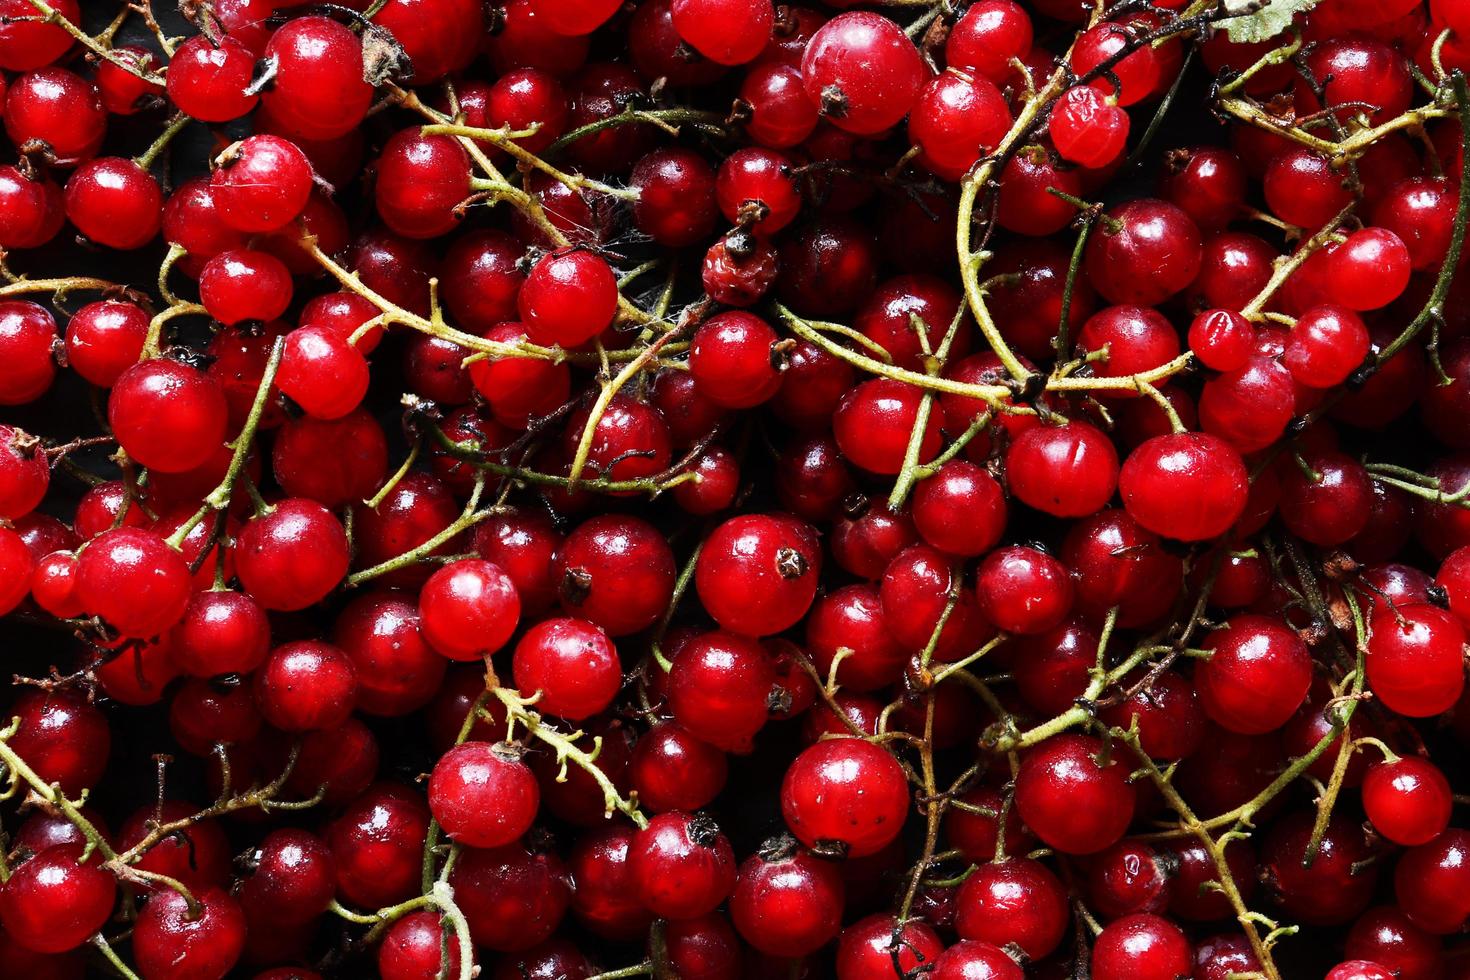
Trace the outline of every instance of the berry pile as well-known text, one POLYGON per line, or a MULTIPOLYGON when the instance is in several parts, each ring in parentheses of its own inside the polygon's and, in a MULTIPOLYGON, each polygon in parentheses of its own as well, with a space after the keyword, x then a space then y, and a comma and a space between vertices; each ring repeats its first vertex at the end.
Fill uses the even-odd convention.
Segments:
POLYGON ((78 0, 0 0, 0 632, 12 681, 0 705, 0 976, 24 978, 506 980, 826 978, 841 980, 1297 980, 1467 980, 1470 964, 1470 795, 1466 631, 1470 626, 1470 287, 1462 174, 1470 130, 1470 0, 1126 0, 1113 6, 1076 0, 341 0, 183 0, 179 10, 78 0))

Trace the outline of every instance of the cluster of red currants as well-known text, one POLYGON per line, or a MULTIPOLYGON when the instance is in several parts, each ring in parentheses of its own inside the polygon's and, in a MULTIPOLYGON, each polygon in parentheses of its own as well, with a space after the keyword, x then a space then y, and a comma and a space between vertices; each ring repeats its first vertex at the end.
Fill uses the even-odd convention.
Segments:
POLYGON ((1470 301, 1462 172, 1470 131, 1470 0, 1269 4, 980 0, 342 0, 191 0, 179 11, 63 0, 0 1, 0 606, 12 684, 0 720, 0 977, 169 980, 739 978, 1211 980, 1464 980, 1469 977, 1470 830, 1452 826, 1470 717, 1463 672, 1470 615, 1470 301))

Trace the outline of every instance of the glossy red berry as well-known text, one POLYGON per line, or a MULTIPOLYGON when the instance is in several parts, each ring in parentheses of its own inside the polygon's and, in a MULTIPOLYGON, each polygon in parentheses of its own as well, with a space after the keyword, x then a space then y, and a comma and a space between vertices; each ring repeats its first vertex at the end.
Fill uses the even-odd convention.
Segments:
POLYGON ((649 523, 638 518, 603 515, 586 520, 566 538, 556 559, 560 574, 559 594, 563 611, 590 621, 617 638, 629 635, 649 627, 663 614, 673 594, 676 572, 674 555, 663 535, 649 523))
POLYGON ((814 528, 782 515, 741 515, 725 521, 709 535, 696 563, 695 584, 702 603, 711 616, 727 631, 760 637, 781 632, 801 621, 815 597, 821 557, 814 528))
POLYGON ((770 38, 775 16, 771 0, 673 0, 670 8, 673 28, 686 43, 711 61, 724 65, 740 65, 754 60, 765 48, 770 38))
POLYGON ((212 123, 228 122, 246 114, 258 103, 260 97, 249 92, 255 67, 255 55, 242 43, 229 36, 221 37, 216 44, 203 34, 187 39, 171 57, 166 78, 167 95, 173 104, 193 118, 212 123))
POLYGON ((1149 913, 1140 913, 1121 918, 1105 927, 1094 943, 1091 961, 1091 974, 1098 980, 1169 980, 1193 973, 1193 948, 1180 929, 1170 921, 1149 913))
POLYGON ((991 943, 978 940, 965 939, 947 948, 937 959, 931 977, 935 980, 1022 980, 1024 974, 1017 961, 999 947, 991 943))
POLYGON ((672 722, 660 722, 637 740, 629 765, 630 778, 638 793, 640 804, 655 812, 679 810, 692 812, 709 804, 725 785, 728 765, 724 752, 690 734, 672 722))
POLYGON ((571 720, 579 720, 598 713, 610 704, 621 686, 621 667, 616 648, 602 629, 580 618, 545 619, 527 631, 515 648, 513 666, 516 685, 527 698, 540 692, 537 709, 571 720))
POLYGON ((1407 245, 1389 229, 1369 227, 1352 233, 1342 245, 1328 255, 1328 280, 1330 296, 1350 309, 1361 311, 1382 308, 1398 298, 1408 286, 1411 272, 1411 260, 1407 245))
POLYGON ((1200 314, 1192 321, 1188 333, 1188 343, 1192 352, 1205 366, 1218 371, 1233 371, 1245 366, 1256 347, 1255 328, 1240 314, 1228 309, 1213 309, 1200 314))
POLYGON ((1129 115, 1093 86, 1076 86, 1066 91, 1053 107, 1048 119, 1048 132, 1058 152, 1064 159, 1077 165, 1094 169, 1107 166, 1120 157, 1125 148, 1130 128, 1129 115))
POLYGON ((7 368, 4 377, 0 379, 0 404, 19 405, 32 401, 47 391, 55 377, 56 365, 52 358, 52 351, 57 335, 56 322, 45 308, 29 301, 13 300, 0 303, 0 357, 4 358, 7 368))
POLYGON ((1274 730, 1284 724, 1305 700, 1312 674, 1310 653, 1296 632, 1278 620, 1254 614, 1236 616, 1206 637, 1203 645, 1213 653, 1195 667, 1195 685, 1203 708, 1212 720, 1231 731, 1253 734, 1274 730))
POLYGON ((145 975, 163 980, 185 980, 196 977, 222 977, 229 973, 243 952, 247 930, 245 916, 236 900, 227 892, 218 888, 207 888, 194 895, 198 908, 193 907, 179 892, 167 889, 155 893, 144 906, 134 927, 132 945, 139 969, 145 975))
POLYGON ((774 62, 759 62, 747 70, 741 85, 739 97, 750 107, 750 117, 746 122, 747 134, 759 145, 775 149, 785 149, 798 145, 812 133, 820 119, 818 107, 806 90, 801 73, 796 66, 774 62))
POLYGON ((1140 199, 1123 204, 1108 213, 1115 224, 1099 227, 1098 233, 1089 237, 1084 266, 1090 282, 1105 299, 1116 304, 1156 305, 1181 291, 1193 281, 1201 263, 1201 237, 1193 220, 1176 206, 1157 199, 1140 199))
MULTIPOLYGON (((51 64, 63 56, 72 47, 73 39, 61 26, 36 19, 36 10, 25 0, 6 0, 0 9, 8 20, 0 29, 0 67, 12 72, 26 71, 51 64)), ((52 7, 60 17, 73 24, 81 23, 81 13, 78 0, 58 0, 52 7)))
POLYGON ((160 58, 154 53, 137 45, 115 45, 111 50, 116 59, 99 62, 95 78, 104 107, 113 115, 128 116, 158 104, 165 91, 163 84, 139 76, 143 73, 156 73, 160 58))
POLYGON ((690 353, 690 372, 701 395, 718 405, 727 408, 750 408, 769 400, 782 385, 779 356, 774 347, 779 338, 774 329, 759 317, 740 311, 731 311, 717 315, 701 324, 692 338, 690 353))
POLYGON ((170 474, 194 469, 209 459, 224 441, 227 419, 227 406, 220 386, 210 377, 190 366, 166 359, 151 359, 137 364, 123 372, 114 385, 108 401, 108 420, 123 449, 138 463, 170 474))
POLYGON ((1030 16, 1024 8, 1010 0, 984 0, 969 7, 950 29, 945 45, 945 60, 948 67, 978 74, 998 84, 1009 80, 1015 71, 1012 60, 1026 55, 1032 47, 1033 27, 1030 16))
POLYGON ((287 610, 303 609, 318 602, 342 581, 348 567, 348 545, 344 529, 335 517, 318 502, 298 498, 289 498, 274 506, 269 512, 247 522, 238 537, 235 556, 236 570, 245 589, 265 608, 287 610))
POLYGON ((603 259, 587 251, 567 250, 546 255, 533 266, 518 295, 518 307, 529 338, 537 344, 575 347, 597 336, 611 321, 617 306, 617 286, 611 270, 603 259))
POLYGON ((106 716, 82 696, 65 690, 27 689, 9 707, 9 715, 21 723, 8 743, 15 752, 21 754, 45 783, 57 783, 68 796, 77 797, 93 788, 103 775, 110 753, 111 735, 106 716))
POLYGON ((801 72, 808 95, 819 106, 824 116, 842 129, 862 136, 881 132, 899 122, 913 105, 928 74, 916 47, 895 22, 874 12, 843 12, 822 25, 809 42, 802 59, 801 72))
POLYGON ((511 843, 527 832, 535 818, 540 800, 539 788, 534 774, 521 760, 519 751, 515 746, 469 741, 450 749, 436 762, 428 783, 428 801, 431 812, 451 839, 471 847, 492 848, 511 843))
POLYGON ((519 619, 520 601, 513 582, 497 565, 480 559, 465 559, 445 566, 431 576, 420 592, 421 629, 429 643, 452 660, 474 660, 503 646, 514 631, 519 619))
POLYGON ((440 975, 443 970, 456 975, 460 969, 461 946, 459 938, 439 912, 419 909, 395 921, 384 934, 377 950, 376 963, 379 976, 384 980, 419 980, 440 975), (448 948, 447 960, 443 953, 448 948))
POLYGON ((1121 838, 1132 819, 1135 802, 1135 791, 1127 781, 1126 765, 1118 757, 1106 758, 1104 744, 1088 735, 1058 735, 1043 742, 1024 757, 1016 781, 1015 810, 1042 841, 1067 854, 1088 854, 1104 849, 1121 838))
MULTIPOLYGON (((844 396, 833 419, 833 433, 842 452, 855 464, 874 473, 892 476, 901 470, 910 435, 917 418, 924 392, 912 385, 887 378, 876 378, 859 384, 844 396)), ((920 442, 918 462, 927 462, 940 452, 943 412, 937 404, 932 406, 920 442)))
POLYGON ((1009 130, 1012 121, 1009 107, 996 85, 987 79, 949 70, 929 81, 911 108, 908 130, 910 141, 921 150, 917 159, 924 167, 945 180, 958 181, 982 158, 990 155, 1009 130))
POLYGON ((284 263, 269 253, 252 249, 233 249, 218 253, 205 264, 199 276, 201 302, 213 318, 229 326, 251 320, 275 320, 282 316, 291 302, 293 289, 290 273, 284 263))
POLYGON ((1452 801, 1449 784, 1442 771, 1430 761, 1414 756, 1405 756, 1391 762, 1383 762, 1369 768, 1362 786, 1364 808, 1376 831, 1395 843, 1410 847, 1427 843, 1446 829, 1450 820, 1452 801))
POLYGON ((183 616, 191 591, 188 564, 180 553, 167 545, 159 535, 139 528, 122 527, 102 533, 80 555, 77 572, 77 595, 87 611, 100 617, 124 635, 142 638, 156 636, 179 621, 183 616))
POLYGON ((450 879, 476 944, 495 950, 511 951, 528 949, 550 938, 569 908, 573 882, 557 854, 535 851, 520 843, 489 850, 469 849, 464 852, 450 879))
POLYGON ((227 151, 223 165, 211 175, 210 184, 214 201, 222 220, 232 228, 245 233, 271 232, 284 227, 302 213, 305 208, 313 186, 312 164, 298 146, 284 138, 270 135, 255 135, 244 140, 227 151))
POLYGON ((457 208, 470 195, 470 158, 460 143, 452 137, 440 135, 424 136, 416 128, 401 131, 389 140, 378 160, 378 175, 375 187, 375 202, 379 216, 396 233, 411 239, 434 238, 446 233, 458 225, 461 215, 457 208))
POLYGON ((1069 572, 1056 558, 1031 546, 1010 546, 993 550, 981 563, 976 574, 976 596, 980 611, 993 626, 1006 632, 1027 635, 1044 633, 1059 625, 1071 609, 1074 591, 1069 572))
POLYGON ((767 721, 776 672, 768 654, 756 641, 730 633, 714 632, 702 634, 689 641, 675 658, 668 680, 668 705, 675 721, 696 737, 725 750, 742 750, 767 721))
POLYGON ((1044 958, 1058 947, 1070 921, 1065 889, 1053 873, 1040 863, 1026 858, 1012 858, 1005 861, 981 863, 961 887, 956 899, 955 929, 963 940, 981 941, 1002 947, 1013 944, 1034 961, 1044 958))
POLYGON ((845 889, 838 865, 800 850, 790 837, 771 839, 741 865, 730 901, 731 919, 743 939, 756 949, 771 956, 798 957, 813 953, 839 934, 845 889))
POLYGON ((900 922, 890 915, 877 913, 859 920, 844 929, 838 943, 837 968, 839 976, 859 978, 882 978, 908 972, 936 962, 944 948, 937 934, 929 925, 917 918, 900 922))
POLYGON ((1297 382, 1311 388, 1330 388, 1342 383, 1363 361, 1370 349, 1370 339, 1367 328, 1356 314, 1340 306, 1322 305, 1305 311, 1292 328, 1285 349, 1283 362, 1297 382))
POLYGON ((1238 520, 1245 509, 1249 487, 1247 471, 1239 453, 1223 440, 1206 433, 1177 433, 1151 438, 1135 449, 1124 462, 1117 480, 1126 511, 1142 526, 1163 536, 1188 541, 1205 540, 1223 534, 1238 520))
POLYGON ((679 147, 654 150, 637 162, 630 176, 630 184, 639 194, 633 210, 634 224, 656 242, 669 247, 682 247, 706 240, 714 228, 717 212, 714 171, 700 154, 679 147))
POLYGON ((247 674, 265 661, 270 645, 269 621, 260 605, 249 596, 228 590, 199 592, 192 598, 173 634, 174 661, 187 673, 201 678, 233 673, 247 674))
POLYGON ((16 146, 44 146, 60 166, 72 167, 96 155, 105 137, 107 117, 96 85, 63 68, 45 67, 25 74, 13 80, 4 94, 4 128, 16 146))
POLYGON ((11 939, 26 948, 39 953, 61 953, 78 947, 106 923, 111 914, 117 888, 114 876, 102 868, 100 856, 94 853, 85 863, 81 862, 82 843, 66 843, 50 847, 16 868, 0 892, 0 920, 11 939))
POLYGON ((274 923, 309 923, 325 911, 337 891, 337 868, 325 840, 304 830, 284 829, 270 832, 254 853, 254 870, 240 887, 240 904, 274 923))
POLYGON ((264 719, 281 731, 298 732, 335 729, 346 721, 356 703, 356 669, 346 653, 328 643, 317 641, 298 641, 280 646, 271 651, 255 676, 255 700, 264 719))
POLYGON ((274 31, 266 48, 266 57, 276 61, 274 84, 263 93, 262 103, 278 133, 303 139, 324 140, 340 137, 359 127, 373 100, 373 88, 364 80, 362 42, 353 30, 327 17, 313 15, 292 19, 274 31))
POLYGON ((33 248, 52 240, 65 222, 63 193, 55 182, 42 175, 28 175, 12 165, 0 165, 0 225, 0 247, 12 249, 33 248))
POLYGON ((0 425, 0 518, 13 521, 31 513, 44 498, 50 483, 50 471, 47 458, 39 441, 25 432, 7 425, 0 425))
POLYGON ((697 918, 711 912, 728 897, 736 882, 736 861, 728 841, 709 817, 678 812, 657 815, 638 834, 630 847, 628 860, 637 896, 646 908, 659 917, 676 920, 697 918))
POLYGON ((912 515, 915 527, 924 540, 941 551, 963 557, 972 557, 985 553, 998 542, 1005 529, 1007 514, 1004 493, 999 484, 984 468, 965 460, 951 460, 915 486, 912 503, 912 515))
POLYGON ((365 907, 378 907, 404 900, 417 889, 421 851, 431 813, 420 797, 404 787, 381 782, 354 799, 326 829, 326 838, 337 866, 338 893, 341 899, 365 907))
POLYGON ((1012 493, 1026 505, 1060 517, 1078 517, 1093 513, 1105 506, 1112 497, 1118 481, 1118 460, 1112 441, 1087 422, 1072 421, 1057 425, 1039 425, 1026 429, 1012 442, 1006 457, 1007 482, 1012 493))
POLYGON ((111 387, 122 373, 138 361, 146 335, 150 318, 143 308, 131 302, 112 300, 103 300, 82 306, 68 321, 65 340, 68 364, 88 381, 100 387, 111 387))
POLYGON ((1413 605, 1379 611, 1370 617, 1367 641, 1367 679, 1377 698, 1390 710, 1409 717, 1430 717, 1446 710, 1457 701, 1464 684, 1463 667, 1464 630, 1453 615, 1434 606, 1413 605))
POLYGON ((842 844, 849 857, 861 857, 877 853, 899 835, 909 808, 909 791, 901 767, 887 750, 861 739, 844 738, 821 741, 803 751, 786 771, 781 790, 782 812, 789 829, 809 847, 825 842, 842 844))
POLYGON ((66 216, 81 234, 97 244, 121 250, 139 249, 156 238, 161 227, 162 193, 156 180, 135 162, 115 157, 103 157, 88 161, 77 168, 67 181, 65 191, 66 216))
POLYGON ((1110 77, 1097 78, 1089 84, 1106 94, 1115 97, 1122 106, 1132 105, 1149 96, 1158 84, 1163 68, 1161 51, 1151 46, 1136 47, 1120 58, 1116 57, 1128 50, 1135 30, 1142 25, 1135 23, 1105 21, 1090 28, 1078 36, 1070 54, 1072 70, 1079 76, 1087 75, 1105 63, 1110 65, 1110 77))

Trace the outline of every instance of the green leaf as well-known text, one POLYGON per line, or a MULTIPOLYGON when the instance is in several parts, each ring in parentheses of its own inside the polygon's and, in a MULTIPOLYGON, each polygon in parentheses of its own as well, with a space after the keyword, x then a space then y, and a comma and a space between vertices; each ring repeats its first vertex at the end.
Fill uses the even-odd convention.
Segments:
MULTIPOLYGON (((1220 21, 1232 43, 1256 43, 1268 40, 1286 31, 1296 14, 1306 12, 1315 6, 1320 0, 1269 0, 1258 10, 1220 21)), ((1237 9, 1248 10, 1252 4, 1247 0, 1226 0, 1225 9, 1229 11, 1237 9)))

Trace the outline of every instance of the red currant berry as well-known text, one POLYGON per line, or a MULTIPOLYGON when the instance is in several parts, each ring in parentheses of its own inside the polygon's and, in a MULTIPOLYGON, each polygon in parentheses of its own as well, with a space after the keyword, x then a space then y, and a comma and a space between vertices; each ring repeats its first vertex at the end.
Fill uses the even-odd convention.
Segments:
POLYGON ((1367 642, 1367 679, 1376 697, 1388 710, 1410 717, 1430 717, 1448 710, 1458 699, 1464 685, 1463 668, 1464 629, 1450 613, 1428 604, 1379 610, 1370 618, 1367 642))
POLYGON ((260 99, 250 91, 256 58, 255 54, 241 42, 229 36, 218 38, 216 42, 201 34, 187 39, 169 60, 166 86, 169 99, 179 110, 196 119, 212 123, 228 122, 249 113, 260 99))
POLYGON ((1098 980, 1170 980, 1176 977, 1192 975, 1193 969, 1193 950, 1189 941, 1177 926, 1165 919, 1149 913, 1140 913, 1119 919, 1105 927, 1095 941, 1091 959, 1091 975, 1098 980))
POLYGON ((94 243, 116 249, 129 250, 140 248, 153 240, 161 229, 162 193, 157 182, 147 171, 133 161, 115 157, 103 157, 88 161, 77 168, 65 184, 65 207, 67 217, 82 235, 94 243))
POLYGON ((50 847, 15 868, 0 895, 0 921, 13 941, 34 952, 56 954, 76 948, 105 925, 111 914, 118 884, 112 874, 103 868, 101 857, 94 852, 84 864, 81 860, 84 844, 68 843, 50 847))
POLYGON ((638 833, 630 849, 628 860, 638 898, 648 910, 661 918, 679 920, 698 918, 713 911, 728 897, 735 884, 736 864, 731 845, 712 820, 705 816, 674 812, 657 815, 638 833))
POLYGON ((798 849, 794 840, 785 836, 768 841, 741 865, 730 901, 730 914, 735 927, 745 941, 760 952, 776 957, 802 957, 816 951, 838 935, 844 903, 844 883, 838 865, 798 849))
POLYGON ((170 547, 155 533, 132 527, 121 527, 103 533, 91 541, 80 556, 77 572, 77 594, 87 612, 97 615, 125 636, 141 638, 156 636, 179 621, 185 612, 191 590, 188 563, 178 551, 170 547))
POLYGON ((1013 945, 1033 960, 1043 959, 1058 947, 1069 923, 1066 891, 1059 880, 1043 865, 1027 858, 1012 858, 1004 861, 980 863, 961 887, 956 899, 955 929, 963 940, 981 941, 1002 947, 1013 945))
POLYGON ((844 131, 862 135, 877 134, 901 121, 918 98, 928 72, 914 44, 895 22, 877 13, 864 11, 839 14, 820 27, 807 45, 801 64, 802 78, 810 99, 819 105, 823 115, 844 131))
POLYGON ((1022 502, 1041 511, 1061 517, 1078 517, 1094 513, 1106 505, 1113 495, 1118 479, 1118 460, 1112 442, 1102 432, 1085 422, 1071 421, 1058 425, 1039 425, 1026 429, 1012 443, 1006 455, 1006 474, 1010 491, 1022 502))
POLYGON ((1128 114, 1092 86, 1076 86, 1064 93, 1051 110, 1048 119, 1048 132, 1058 152, 1065 160, 1083 167, 1094 169, 1105 167, 1121 157, 1129 134, 1130 122, 1128 114))
POLYGON ((763 636, 782 632, 799 622, 813 603, 820 571, 820 553, 814 528, 785 516, 741 515, 722 523, 707 539, 696 564, 696 588, 707 611, 725 630, 752 636, 763 636))
POLYGON ((980 610, 988 622, 1004 632, 1026 635, 1045 633, 1059 625, 1070 611, 1073 598, 1073 585, 1066 568, 1053 557, 1033 547, 1012 546, 994 550, 982 561, 977 572, 976 595, 980 610))
POLYGON ((1193 281, 1200 268, 1202 247, 1199 230, 1185 212, 1170 203, 1154 199, 1142 199, 1129 202, 1111 210, 1108 216, 1113 223, 1105 223, 1090 237, 1086 247, 1085 270, 1091 283, 1104 298, 1115 304, 1155 305, 1180 292, 1193 281))
MULTIPOLYGON (((921 389, 907 383, 886 378, 873 378, 850 390, 843 398, 833 419, 833 433, 844 455, 859 467, 881 475, 896 475, 902 468, 911 432, 917 420, 924 394, 921 389)), ((926 425, 920 440, 918 463, 927 462, 938 454, 942 439, 943 413, 939 406, 931 404, 926 425)))
POLYGON ((255 676, 255 700, 265 720, 282 731, 298 732, 336 729, 346 721, 356 703, 356 672, 352 662, 341 649, 321 641, 299 641, 274 648, 255 676))
POLYGON ((0 405, 24 405, 38 398, 50 388, 57 371, 52 352, 58 335, 55 321, 45 308, 29 301, 13 300, 0 303, 0 356, 7 367, 0 379, 0 405))
POLYGON ((848 857, 864 857, 881 851, 900 834, 909 808, 909 791, 902 769, 886 749, 861 739, 844 738, 821 741, 801 752, 784 776, 781 792, 782 812, 788 827, 807 846, 817 846, 819 842, 842 844, 848 857))
POLYGON ((668 680, 668 707, 675 721, 694 736, 727 751, 744 750, 767 721, 776 672, 768 654, 756 641, 729 633, 713 632, 700 635, 689 641, 674 659, 668 680))
POLYGON ((238 536, 235 551, 236 570, 245 589, 265 608, 291 611, 309 607, 324 598, 345 576, 348 566, 348 543, 342 526, 328 510, 317 502, 298 498, 288 498, 275 506, 267 513, 248 521, 238 536))
POLYGON ((1140 525, 1163 536, 1186 541, 1206 540, 1224 534, 1244 513, 1249 489, 1248 473, 1239 453, 1221 438, 1205 433, 1175 433, 1151 438, 1135 449, 1126 459, 1119 473, 1119 488, 1126 510, 1140 525))
POLYGON ((325 16, 312 15, 292 19, 274 31, 266 48, 266 58, 275 60, 276 70, 272 86, 265 91, 261 102, 279 133, 310 140, 330 140, 351 132, 361 124, 373 100, 373 88, 364 80, 362 43, 357 34, 349 28, 325 16))
POLYGON ((528 831, 536 816, 541 798, 535 774, 521 761, 519 749, 512 745, 470 741, 453 747, 436 762, 428 783, 428 801, 431 812, 451 839, 470 847, 491 848, 513 843, 528 831))

